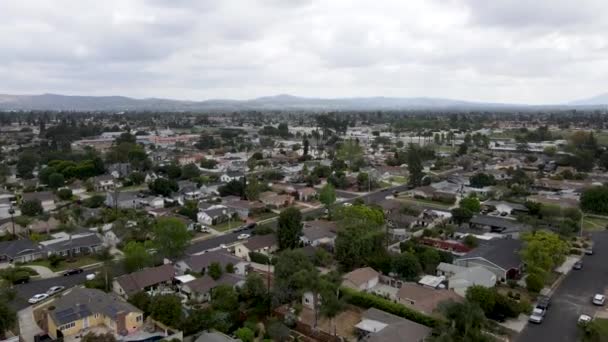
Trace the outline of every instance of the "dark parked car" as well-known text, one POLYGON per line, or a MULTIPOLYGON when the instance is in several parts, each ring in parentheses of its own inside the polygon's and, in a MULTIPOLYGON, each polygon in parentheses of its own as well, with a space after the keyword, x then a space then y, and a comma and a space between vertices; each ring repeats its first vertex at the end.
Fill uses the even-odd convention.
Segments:
POLYGON ((585 250, 585 254, 588 255, 593 255, 593 249, 591 248, 589 248, 585 250))
POLYGON ((538 297, 538 301, 536 307, 537 308, 539 308, 543 310, 547 310, 549 308, 550 304, 550 298, 546 296, 540 296, 538 297))
POLYGON ((573 265, 573 269, 576 270, 581 270, 583 266, 583 262, 582 261, 578 261, 573 265))
POLYGON ((68 270, 63 273, 63 276, 68 276, 82 273, 83 271, 83 269, 79 268, 73 268, 68 270))

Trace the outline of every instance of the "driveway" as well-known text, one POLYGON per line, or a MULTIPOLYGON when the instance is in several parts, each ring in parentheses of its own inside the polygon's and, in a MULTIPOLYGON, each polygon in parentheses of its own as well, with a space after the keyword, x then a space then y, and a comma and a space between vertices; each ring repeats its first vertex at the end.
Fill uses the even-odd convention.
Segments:
POLYGON ((20 336, 22 341, 34 341, 36 335, 43 333, 41 329, 35 321, 32 307, 27 307, 18 312, 18 319, 20 332, 20 336))
POLYGON ((566 342, 577 341, 579 333, 576 322, 579 316, 583 314, 594 316, 598 308, 591 304, 591 298, 596 293, 604 293, 608 284, 608 264, 605 260, 608 256, 608 231, 595 233, 592 237, 594 244, 594 255, 583 257, 583 269, 579 271, 571 271, 558 288, 552 297, 552 303, 542 324, 528 324, 516 341, 523 342, 535 342, 539 341, 566 342))
POLYGON ((53 271, 48 268, 43 266, 33 265, 25 265, 23 266, 31 269, 37 272, 41 279, 45 279, 52 278, 58 276, 53 271))

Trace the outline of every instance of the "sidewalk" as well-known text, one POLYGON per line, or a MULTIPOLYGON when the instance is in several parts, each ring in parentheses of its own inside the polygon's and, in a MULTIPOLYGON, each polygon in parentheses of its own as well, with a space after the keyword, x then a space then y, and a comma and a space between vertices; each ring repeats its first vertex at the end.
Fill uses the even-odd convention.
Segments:
POLYGON ((20 336, 22 341, 34 341, 36 335, 43 333, 42 329, 39 327, 35 321, 33 313, 33 307, 30 306, 18 312, 18 321, 20 332, 20 336))

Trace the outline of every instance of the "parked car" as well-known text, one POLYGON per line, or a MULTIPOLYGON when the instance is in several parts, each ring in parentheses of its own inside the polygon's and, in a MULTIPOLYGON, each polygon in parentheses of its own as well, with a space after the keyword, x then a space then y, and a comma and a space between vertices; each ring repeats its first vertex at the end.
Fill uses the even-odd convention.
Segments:
POLYGON ((255 222, 250 222, 252 223, 248 223, 245 227, 248 229, 252 229, 256 227, 257 225, 257 223, 255 222))
POLYGON ((73 268, 68 270, 63 273, 63 276, 68 276, 82 273, 83 271, 83 269, 79 268, 73 268))
POLYGON ((601 294, 595 294, 592 299, 592 302, 594 305, 603 306, 605 301, 605 296, 601 294))
POLYGON ((244 240, 249 238, 250 236, 250 234, 242 234, 238 235, 237 239, 240 240, 244 240))
POLYGON ((91 274, 87 274, 86 276, 86 280, 89 281, 94 280, 96 278, 96 274, 92 273, 91 274))
POLYGON ((43 294, 37 294, 31 297, 28 301, 28 303, 33 304, 35 304, 49 297, 50 296, 46 293, 41 293, 43 294))
POLYGON ((592 321, 592 317, 589 316, 584 314, 581 314, 578 319, 578 324, 583 325, 585 325, 591 322, 592 321))
POLYGON ((546 310, 537 307, 533 309, 532 313, 529 318, 529 320, 530 322, 539 324, 542 323, 546 310))
POLYGON ((591 248, 589 248, 585 250, 585 254, 588 255, 593 255, 593 249, 591 248))
POLYGON ((63 286, 54 286, 50 288, 49 288, 46 293, 50 296, 51 296, 64 290, 66 288, 63 286))
POLYGON ((573 269, 576 270, 581 270, 583 266, 583 262, 582 261, 578 261, 573 265, 573 269))
POLYGON ((536 307, 537 308, 547 311, 550 306, 550 298, 546 296, 540 296, 539 295, 538 300, 536 307))

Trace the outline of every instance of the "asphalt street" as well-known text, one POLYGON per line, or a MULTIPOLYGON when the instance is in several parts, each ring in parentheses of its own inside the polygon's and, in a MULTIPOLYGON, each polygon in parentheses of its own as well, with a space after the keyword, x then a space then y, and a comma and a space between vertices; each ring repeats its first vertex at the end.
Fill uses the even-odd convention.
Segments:
POLYGON ((578 317, 582 314, 593 316, 597 310, 602 308, 595 306, 591 303, 592 296, 597 293, 605 293, 608 282, 608 264, 605 260, 608 256, 608 231, 595 233, 592 237, 594 244, 594 255, 583 257, 583 269, 578 271, 572 270, 564 280, 553 295, 551 305, 541 325, 528 324, 516 341, 523 342, 551 341, 556 342, 572 342, 578 340, 579 332, 577 325, 578 317))

